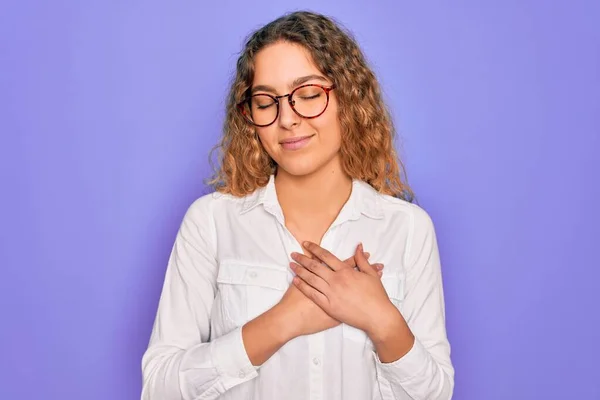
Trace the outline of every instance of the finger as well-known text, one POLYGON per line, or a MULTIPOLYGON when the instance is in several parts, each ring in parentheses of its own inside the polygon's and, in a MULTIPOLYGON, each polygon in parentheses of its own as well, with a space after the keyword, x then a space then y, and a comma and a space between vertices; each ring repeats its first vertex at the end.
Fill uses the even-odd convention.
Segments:
POLYGON ((310 258, 315 258, 315 257, 311 252, 304 248, 303 250, 306 256, 310 258))
POLYGON ((291 255, 292 259, 312 273, 315 274, 324 280, 328 282, 333 271, 321 262, 320 262, 318 258, 312 259, 302 254, 293 252, 291 255))
POLYGON ((384 267, 385 266, 381 263, 373 263, 375 264, 371 264, 371 267, 377 271, 382 270, 384 267))
POLYGON ((375 263, 370 265, 376 271, 382 271, 384 267, 384 265, 380 263, 375 263))
POLYGON ((329 302, 327 297, 322 293, 317 290, 308 284, 301 278, 297 276, 293 278, 293 283, 305 296, 311 300, 325 311, 328 307, 329 302))
POLYGON ((369 275, 373 276, 377 276, 377 271, 371 267, 364 255, 362 243, 360 243, 357 247, 355 256, 359 270, 369 275))
POLYGON ((320 292, 326 295, 329 288, 329 284, 320 277, 305 268, 301 265, 296 263, 290 263, 291 269, 304 281, 311 286, 320 292))
POLYGON ((378 263, 374 264, 371 264, 371 267, 376 270, 377 275, 381 278, 383 274, 383 270, 384 266, 385 265, 378 263))
MULTIPOLYGON (((354 256, 352 256, 343 261, 343 262, 346 266, 352 268, 356 267, 356 261, 354 256)), ((370 254, 369 252, 365 252, 365 256, 368 260, 370 256, 370 254)))
POLYGON ((320 260, 322 261, 333 270, 337 271, 345 267, 344 263, 331 253, 325 249, 314 243, 306 241, 308 242, 304 242, 304 246, 313 254, 320 260))

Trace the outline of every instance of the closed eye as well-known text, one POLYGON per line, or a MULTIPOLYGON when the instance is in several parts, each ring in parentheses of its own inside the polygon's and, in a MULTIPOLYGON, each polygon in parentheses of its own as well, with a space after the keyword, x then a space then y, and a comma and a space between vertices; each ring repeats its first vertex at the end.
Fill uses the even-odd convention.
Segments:
POLYGON ((305 96, 299 97, 303 100, 310 100, 315 99, 321 96, 322 95, 318 93, 312 96, 305 96))
POLYGON ((266 109, 275 105, 275 103, 269 103, 271 104, 261 105, 256 105, 256 108, 260 110, 266 109))

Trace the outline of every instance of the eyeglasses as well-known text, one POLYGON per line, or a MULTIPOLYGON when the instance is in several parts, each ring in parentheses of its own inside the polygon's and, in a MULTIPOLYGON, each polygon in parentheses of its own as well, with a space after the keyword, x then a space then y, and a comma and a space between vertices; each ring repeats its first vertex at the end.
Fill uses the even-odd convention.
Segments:
POLYGON ((289 94, 277 96, 262 93, 253 95, 248 97, 237 105, 238 108, 248 122, 258 127, 265 127, 271 125, 277 120, 280 110, 280 99, 286 97, 291 108, 299 116, 308 119, 315 118, 323 114, 328 106, 330 91, 334 89, 335 85, 328 87, 316 84, 306 84, 296 88, 289 94))

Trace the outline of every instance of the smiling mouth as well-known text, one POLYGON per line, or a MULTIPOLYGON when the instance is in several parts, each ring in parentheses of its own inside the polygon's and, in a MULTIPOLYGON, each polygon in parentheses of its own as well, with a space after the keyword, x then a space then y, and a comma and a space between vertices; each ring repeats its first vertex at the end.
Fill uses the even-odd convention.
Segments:
POLYGON ((303 136, 287 139, 284 140, 279 143, 281 144, 289 144, 299 142, 307 139, 313 136, 314 135, 306 135, 308 136, 303 136))
POLYGON ((307 145, 310 140, 314 135, 308 135, 310 136, 305 136, 287 139, 279 143, 286 150, 296 150, 301 148, 307 145))

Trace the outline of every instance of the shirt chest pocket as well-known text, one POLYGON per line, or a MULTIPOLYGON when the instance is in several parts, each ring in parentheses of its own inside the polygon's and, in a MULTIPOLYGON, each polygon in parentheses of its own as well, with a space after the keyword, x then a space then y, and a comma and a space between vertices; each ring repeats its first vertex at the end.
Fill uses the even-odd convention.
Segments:
POLYGON ((223 316, 237 327, 242 325, 268 310, 278 303, 289 286, 287 271, 282 269, 253 265, 237 261, 225 261, 220 264, 217 279, 217 284, 223 316))
MULTIPOLYGON (((392 302, 400 311, 404 297, 404 275, 399 273, 394 273, 386 275, 384 275, 381 280, 391 302, 392 302)), ((362 346, 374 347, 372 343, 365 332, 349 325, 343 324, 342 329, 343 333, 343 337, 357 343, 362 346)))

